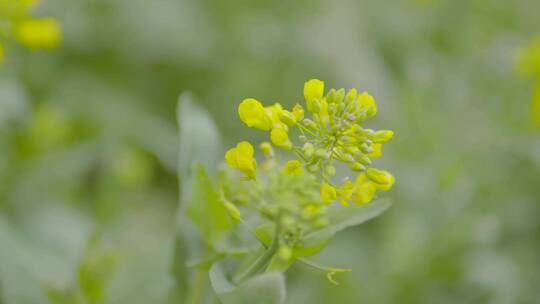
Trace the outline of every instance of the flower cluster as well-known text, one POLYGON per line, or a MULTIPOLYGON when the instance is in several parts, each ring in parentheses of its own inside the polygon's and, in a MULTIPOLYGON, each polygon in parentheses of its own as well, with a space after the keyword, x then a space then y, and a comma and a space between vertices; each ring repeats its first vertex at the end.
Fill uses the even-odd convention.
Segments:
POLYGON ((31 16, 31 10, 38 4, 39 0, 0 0, 0 62, 4 56, 3 40, 14 39, 26 47, 31 48, 54 48, 59 45, 61 38, 61 31, 59 23, 56 19, 49 17, 41 17, 37 18, 31 16))
MULTIPOLYGON (((327 205, 337 201, 346 206, 351 202, 358 204, 368 203, 374 198, 377 192, 390 189, 395 181, 394 176, 386 171, 372 168, 372 159, 382 156, 382 144, 391 139, 394 133, 389 130, 374 130, 362 127, 363 123, 377 114, 377 105, 373 97, 366 92, 358 93, 356 89, 352 89, 347 92, 343 89, 330 89, 325 96, 323 80, 311 79, 304 84, 305 111, 303 105, 297 104, 289 111, 277 103, 266 107, 254 98, 243 99, 238 108, 239 117, 247 126, 268 132, 272 144, 281 149, 293 152, 297 159, 288 161, 282 169, 294 175, 311 176, 316 180, 320 195, 319 200, 327 205), (358 172, 354 182, 347 178, 338 183, 333 180, 336 174, 336 167, 338 163, 346 164, 353 172, 358 172), (296 132, 298 140, 293 141, 289 135, 292 131, 296 132), (310 114, 307 118, 306 112, 310 114)), ((247 142, 242 142, 226 153, 226 161, 231 167, 239 169, 250 179, 256 179, 257 173, 253 146, 247 142)), ((274 157, 271 143, 265 142, 259 147, 267 156, 274 157)))

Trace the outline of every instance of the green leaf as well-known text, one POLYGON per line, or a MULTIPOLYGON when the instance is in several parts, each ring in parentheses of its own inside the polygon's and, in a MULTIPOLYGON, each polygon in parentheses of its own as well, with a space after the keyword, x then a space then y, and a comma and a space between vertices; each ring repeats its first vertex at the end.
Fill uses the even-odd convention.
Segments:
POLYGON ((328 217, 330 224, 318 230, 316 230, 306 234, 304 240, 308 243, 317 243, 321 240, 331 238, 336 233, 346 228, 358 225, 380 215, 391 206, 391 202, 388 200, 377 200, 368 204, 360 206, 351 206, 344 208, 329 208, 328 217))
MULTIPOLYGON (((177 106, 178 140, 178 151, 177 170, 180 193, 180 199, 176 222, 177 230, 173 253, 172 271, 175 275, 176 285, 180 294, 186 294, 190 284, 188 278, 192 276, 192 270, 186 266, 186 261, 193 260, 205 254, 205 250, 201 245, 201 241, 195 225, 187 219, 187 207, 189 199, 193 204, 192 195, 193 184, 197 182, 197 178, 192 175, 193 164, 197 162, 205 165, 209 168, 214 168, 220 157, 221 146, 219 133, 212 119, 203 108, 197 105, 191 93, 183 93, 179 98, 177 106)), ((197 210, 197 206, 193 206, 192 211, 195 221, 206 227, 204 216, 202 211, 197 210)), ((207 234, 212 234, 213 229, 207 229, 207 234)), ((198 189, 205 188, 202 184, 198 189)), ((211 205, 216 200, 212 199, 211 205)))
POLYGON ((201 164, 194 165, 194 179, 192 187, 192 196, 187 202, 187 214, 201 232, 205 242, 212 247, 219 242, 223 233, 231 229, 232 225, 231 221, 224 206, 221 202, 218 194, 214 189, 211 181, 207 175, 204 168, 201 164))
POLYGON ((200 163, 204 164, 206 168, 214 168, 218 161, 222 159, 221 153, 221 139, 217 128, 214 122, 207 112, 201 107, 195 103, 193 95, 188 92, 181 94, 177 107, 177 118, 179 130, 179 142, 178 171, 180 179, 185 179, 189 177, 191 173, 191 168, 194 163, 200 163))
POLYGON ((283 273, 277 272, 269 272, 263 273, 252 278, 237 286, 231 283, 220 263, 215 263, 210 271, 210 280, 215 292, 223 304, 250 304, 254 303, 261 304, 277 304, 284 303, 286 294, 285 281, 283 273))

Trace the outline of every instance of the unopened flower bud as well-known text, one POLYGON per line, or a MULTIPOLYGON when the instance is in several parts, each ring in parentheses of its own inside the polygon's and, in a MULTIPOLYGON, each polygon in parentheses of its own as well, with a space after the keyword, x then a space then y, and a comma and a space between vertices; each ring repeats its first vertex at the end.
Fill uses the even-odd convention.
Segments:
POLYGON ((291 126, 295 124, 296 123, 296 119, 295 115, 291 112, 286 110, 283 110, 279 112, 279 120, 286 124, 286 125, 291 126))
POLYGON ((319 158, 326 159, 327 159, 327 151, 324 149, 320 148, 315 151, 315 156, 319 158))
POLYGON ((329 104, 332 104, 336 102, 336 90, 332 88, 327 94, 326 99, 329 104))
POLYGON ((339 103, 343 101, 345 94, 345 90, 342 88, 336 91, 336 95, 335 99, 336 98, 335 102, 339 103))
POLYGON ((358 172, 366 170, 366 167, 362 164, 360 162, 356 162, 352 164, 351 163, 351 168, 353 171, 357 171, 358 172))
POLYGON ((317 125, 316 124, 313 120, 306 118, 302 120, 303 124, 307 127, 311 129, 316 129, 317 125))
POLYGON ((330 165, 329 165, 325 167, 325 173, 329 176, 334 176, 336 173, 336 168, 334 166, 330 165))
POLYGON ((380 130, 378 131, 377 131, 373 134, 372 139, 373 143, 383 143, 389 140, 393 137, 394 133, 393 131, 389 130, 380 130))
POLYGON ((353 88, 349 90, 345 98, 345 102, 348 104, 355 100, 357 96, 357 90, 354 88, 353 88))
POLYGON ((370 158, 367 155, 363 154, 360 154, 356 155, 356 160, 360 163, 364 165, 370 165, 372 162, 370 158))
POLYGON ((264 154, 268 156, 269 156, 273 155, 273 151, 272 147, 270 143, 265 141, 260 144, 259 147, 263 153, 264 154))

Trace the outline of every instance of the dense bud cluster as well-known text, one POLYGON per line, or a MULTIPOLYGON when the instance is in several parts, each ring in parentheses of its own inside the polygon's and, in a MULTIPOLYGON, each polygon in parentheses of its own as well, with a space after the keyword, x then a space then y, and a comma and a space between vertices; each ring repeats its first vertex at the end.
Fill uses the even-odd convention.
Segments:
MULTIPOLYGON (((303 235, 328 224, 327 210, 332 203, 339 202, 343 205, 347 205, 351 202, 360 205, 370 202, 378 191, 389 190, 395 182, 394 176, 388 172, 372 167, 373 159, 381 156, 382 145, 393 137, 393 132, 389 130, 374 130, 363 127, 363 123, 375 115, 378 109, 374 98, 366 92, 358 93, 354 88, 347 92, 343 89, 331 89, 324 95, 324 82, 313 78, 304 84, 305 109, 298 103, 289 111, 278 103, 268 106, 253 98, 244 99, 239 105, 238 112, 240 118, 247 126, 269 133, 270 142, 263 142, 258 146, 266 158, 258 169, 254 154, 254 147, 244 140, 226 152, 225 158, 228 165, 242 172, 245 179, 253 181, 242 191, 229 191, 225 194, 234 202, 251 206, 270 222, 278 232, 279 247, 278 254, 284 261, 301 245, 303 235), (336 163, 346 164, 356 176, 353 181, 349 177, 336 183, 336 163), (274 150, 274 146, 289 153, 289 160, 280 165, 279 155, 274 150), (243 198, 235 199, 238 193, 243 193, 243 198)), ((240 217, 239 211, 230 207, 236 217, 240 217)))

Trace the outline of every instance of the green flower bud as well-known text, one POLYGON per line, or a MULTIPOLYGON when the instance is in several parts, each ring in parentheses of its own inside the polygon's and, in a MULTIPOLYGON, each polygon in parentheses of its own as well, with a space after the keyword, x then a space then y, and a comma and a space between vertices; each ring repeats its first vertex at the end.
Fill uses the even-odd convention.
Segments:
POLYGON ((315 156, 319 158, 326 159, 328 158, 328 155, 326 150, 321 148, 320 148, 315 151, 315 156))
POLYGON ((351 165, 351 169, 358 172, 366 170, 366 167, 364 165, 359 162, 356 162, 351 165))
POLYGON ((383 143, 389 140, 393 137, 394 133, 393 131, 389 130, 378 130, 380 131, 376 131, 371 138, 372 138, 373 143, 383 143))
POLYGON ((330 104, 332 104, 336 102, 336 90, 332 88, 328 93, 326 97, 327 102, 330 104))
POLYGON ((332 175, 333 177, 336 173, 336 168, 334 166, 330 165, 328 165, 327 167, 326 165, 325 172, 326 174, 331 177, 332 175))
POLYGON ((364 165, 370 165, 372 162, 370 158, 367 155, 363 154, 358 154, 360 155, 356 155, 356 160, 360 163, 364 165))
POLYGON ((353 88, 349 90, 345 98, 345 102, 348 104, 349 104, 353 101, 356 100, 357 94, 357 90, 354 88, 353 88))
POLYGON ((306 118, 302 120, 302 123, 307 127, 310 129, 316 129, 317 127, 316 123, 313 120, 306 118))
POLYGON ((372 152, 373 152, 373 148, 372 148, 365 143, 362 143, 359 147, 359 148, 363 153, 368 154, 372 152))
POLYGON ((233 219, 237 221, 241 219, 241 214, 239 210, 235 205, 228 201, 226 201, 225 200, 224 205, 229 214, 233 219))
POLYGON ((286 125, 291 126, 295 124, 296 123, 296 119, 295 115, 291 112, 286 110, 283 110, 279 112, 279 120, 286 124, 286 125))
POLYGON ((338 90, 337 90, 335 99, 336 98, 335 102, 338 103, 342 102, 344 98, 345 94, 345 90, 342 88, 338 90))
POLYGON ((285 245, 280 245, 280 246, 278 250, 278 254, 279 258, 283 261, 289 261, 292 257, 292 250, 289 246, 285 245))

